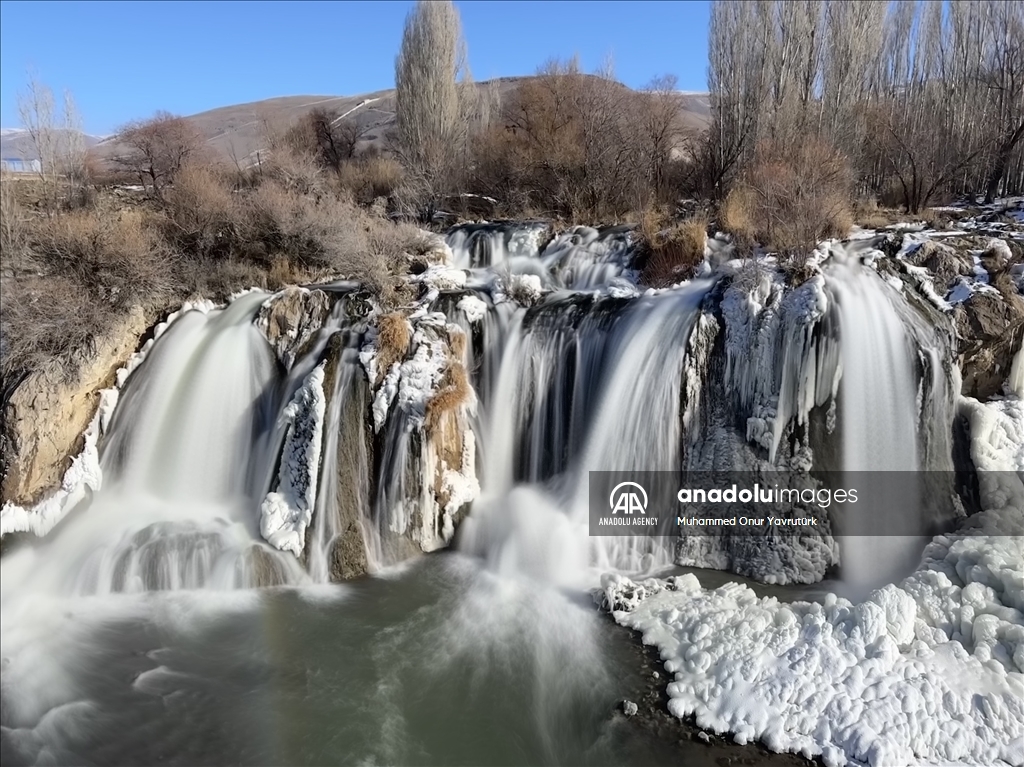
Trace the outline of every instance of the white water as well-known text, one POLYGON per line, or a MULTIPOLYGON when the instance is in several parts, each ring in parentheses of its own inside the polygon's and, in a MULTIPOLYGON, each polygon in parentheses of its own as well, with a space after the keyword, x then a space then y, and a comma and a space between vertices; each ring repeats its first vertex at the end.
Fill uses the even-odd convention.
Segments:
POLYGON ((512 321, 493 400, 484 402, 487 467, 482 488, 484 495, 465 524, 460 547, 483 556, 505 574, 520 570, 557 583, 592 583, 601 569, 613 568, 631 572, 649 571, 672 564, 672 544, 655 537, 590 537, 588 531, 588 472, 606 470, 674 471, 680 469, 682 441, 680 400, 686 341, 711 281, 698 281, 665 293, 636 300, 623 312, 613 314, 599 302, 579 308, 584 314, 577 327, 536 318, 526 327, 521 314, 512 321))
MULTIPOLYGON (((899 295, 872 270, 857 264, 835 265, 830 284, 838 299, 841 319, 842 376, 840 386, 842 409, 842 467, 845 472, 915 472, 919 470, 917 380, 913 350, 904 323, 894 305, 899 295)), ((855 593, 865 594, 874 588, 898 579, 912 570, 922 547, 918 538, 886 533, 887 520, 873 516, 859 522, 858 527, 878 530, 878 536, 846 536, 841 542, 843 579, 855 593)), ((921 499, 908 483, 897 483, 901 497, 891 502, 911 518, 917 517, 921 499)), ((871 514, 870 509, 851 505, 850 514, 871 514)))
POLYGON ((260 550, 279 580, 298 582, 305 578, 296 561, 278 555, 262 544, 252 510, 265 490, 264 482, 273 460, 263 437, 274 424, 278 371, 268 345, 250 321, 265 295, 250 293, 222 310, 188 312, 172 325, 126 385, 101 447, 104 484, 87 508, 74 511, 61 530, 38 549, 19 552, 9 568, 5 557, 4 579, 31 578, 31 589, 36 592, 85 594, 208 587, 233 589, 253 582, 253 547, 260 550))

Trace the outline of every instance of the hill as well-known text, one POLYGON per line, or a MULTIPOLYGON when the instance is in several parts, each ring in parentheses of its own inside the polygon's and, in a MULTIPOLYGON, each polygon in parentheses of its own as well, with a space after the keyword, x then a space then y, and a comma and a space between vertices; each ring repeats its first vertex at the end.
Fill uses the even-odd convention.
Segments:
MULTIPOLYGON (((21 128, 5 128, 0 131, 0 158, 7 160, 20 160, 28 162, 39 159, 35 146, 27 131, 21 128)), ((104 137, 86 134, 82 134, 87 147, 91 147, 102 141, 104 137)), ((61 140, 66 132, 61 129, 58 133, 58 140, 61 140)))
MULTIPOLYGON (((364 133, 358 145, 360 151, 370 146, 379 146, 385 134, 395 123, 395 90, 389 89, 351 96, 311 95, 286 96, 221 107, 189 116, 209 144, 223 156, 234 160, 243 166, 249 164, 259 148, 266 126, 278 127, 288 125, 313 108, 320 107, 331 109, 356 121, 364 133)), ((708 93, 679 92, 678 96, 680 113, 684 124, 695 129, 707 126, 710 114, 708 93)), ((511 77, 477 83, 478 88, 494 88, 500 98, 510 92, 527 77, 511 77)), ((119 150, 115 139, 111 137, 96 144, 97 157, 104 158, 115 156, 119 150)))

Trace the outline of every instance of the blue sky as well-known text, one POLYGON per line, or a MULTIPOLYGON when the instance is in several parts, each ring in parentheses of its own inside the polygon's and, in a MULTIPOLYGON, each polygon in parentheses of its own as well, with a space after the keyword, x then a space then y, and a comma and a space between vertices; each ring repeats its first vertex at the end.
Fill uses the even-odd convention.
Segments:
MULTIPOLYGON (((73 92, 88 133, 107 134, 128 120, 148 116, 159 109, 186 115, 217 107, 284 95, 347 95, 392 87, 394 63, 409 2, 16 2, 0 1, 0 126, 18 127, 16 95, 24 87, 28 66, 59 95, 66 88, 73 92)), ((617 79, 637 88, 659 74, 675 73, 683 90, 704 90, 706 77, 708 2, 545 2, 464 0, 455 2, 461 14, 471 68, 476 79, 532 73, 550 57, 567 58, 578 52, 584 69, 595 70, 609 53, 614 59, 617 79)))

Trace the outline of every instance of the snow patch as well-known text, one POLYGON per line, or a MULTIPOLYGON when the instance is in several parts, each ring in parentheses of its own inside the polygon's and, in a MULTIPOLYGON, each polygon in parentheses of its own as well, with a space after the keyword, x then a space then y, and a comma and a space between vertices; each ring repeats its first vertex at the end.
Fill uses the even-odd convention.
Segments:
POLYGON ((457 303, 457 308, 463 312, 470 323, 475 323, 481 321, 486 316, 488 308, 487 303, 476 296, 468 294, 457 303))
POLYGON ((679 718, 694 715, 698 726, 719 733, 731 732, 738 744, 759 740, 773 750, 821 757, 826 765, 1021 764, 1024 760, 1024 613, 1024 562, 1020 553, 1024 523, 1024 407, 1019 399, 1009 398, 986 404, 964 397, 960 403, 970 422, 972 457, 978 469, 984 512, 968 518, 960 532, 937 536, 925 550, 919 569, 899 585, 887 584, 858 605, 829 593, 822 604, 761 599, 746 585, 731 583, 708 592, 693 574, 634 582, 618 574, 606 574, 596 597, 619 623, 642 632, 644 644, 656 645, 673 680, 668 687, 670 712, 679 718))
POLYGON ((438 291, 451 291, 460 290, 465 287, 467 276, 465 271, 445 265, 433 265, 421 274, 415 277, 410 281, 422 283, 430 289, 438 291))
POLYGON ((538 300, 544 291, 540 276, 533 274, 516 274, 512 273, 496 280, 493 292, 495 304, 508 300, 525 305, 530 305, 538 300))

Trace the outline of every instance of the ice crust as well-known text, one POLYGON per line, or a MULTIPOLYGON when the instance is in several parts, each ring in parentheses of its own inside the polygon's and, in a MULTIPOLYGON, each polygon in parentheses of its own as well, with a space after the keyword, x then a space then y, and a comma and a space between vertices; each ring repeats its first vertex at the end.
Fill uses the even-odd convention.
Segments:
POLYGON ((305 532, 311 521, 315 503, 326 403, 324 390, 325 362, 311 371, 280 416, 289 421, 284 443, 276 488, 265 497, 261 505, 260 531, 263 538, 277 549, 301 555, 305 542, 305 532))
POLYGON ((1019 399, 1007 398, 986 404, 964 397, 960 410, 970 423, 972 459, 979 471, 983 512, 969 517, 957 533, 938 536, 925 548, 919 568, 899 584, 879 588, 858 605, 829 593, 822 604, 760 598, 747 586, 736 583, 705 591, 694 574, 635 582, 619 574, 605 574, 598 597, 619 623, 642 633, 644 643, 657 646, 673 681, 668 686, 670 712, 679 718, 694 715, 698 726, 720 733, 730 732, 739 744, 759 740, 773 750, 820 756, 828 767, 935 764, 1020 765, 1024 762, 1024 508, 1024 407, 1019 399))

